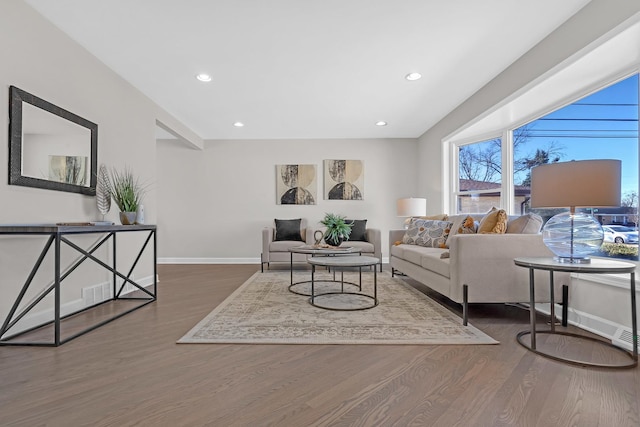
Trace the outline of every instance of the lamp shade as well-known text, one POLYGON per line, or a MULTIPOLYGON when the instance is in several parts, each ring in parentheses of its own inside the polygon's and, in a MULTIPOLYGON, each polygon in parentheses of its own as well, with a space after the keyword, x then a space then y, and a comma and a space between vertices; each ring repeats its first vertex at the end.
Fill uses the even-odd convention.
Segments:
POLYGON ((590 207, 615 207, 620 206, 621 196, 621 161, 600 159, 546 164, 535 167, 531 170, 531 208, 590 207))
POLYGON ((397 200, 397 216, 402 217, 426 216, 426 198, 404 198, 397 200))
POLYGON ((541 165, 531 170, 531 208, 564 208, 569 207, 570 211, 553 216, 545 224, 542 231, 543 242, 557 256, 553 259, 559 262, 574 263, 590 263, 589 255, 598 252, 603 242, 603 230, 600 223, 592 216, 576 211, 576 207, 614 207, 620 205, 621 195, 621 160, 585 160, 541 165))

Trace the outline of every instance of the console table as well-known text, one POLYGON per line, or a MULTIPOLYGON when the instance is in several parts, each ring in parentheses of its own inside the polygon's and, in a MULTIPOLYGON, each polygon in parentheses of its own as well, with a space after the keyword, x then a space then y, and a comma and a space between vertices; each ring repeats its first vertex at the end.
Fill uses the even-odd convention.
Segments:
MULTIPOLYGON (((529 269, 530 305, 530 330, 519 332, 517 336, 517 342, 527 349, 539 355, 555 360, 588 367, 615 368, 632 368, 638 365, 638 340, 635 287, 635 273, 636 265, 632 263, 605 259, 593 259, 587 264, 579 264, 563 263, 556 261, 552 258, 523 257, 514 259, 515 265, 529 269), (632 352, 630 353, 625 350, 600 339, 563 331, 556 331, 555 326, 554 295, 553 272, 562 272, 592 274, 615 274, 628 273, 630 277, 630 288, 632 339, 632 352), (628 363, 616 364, 605 364, 567 358, 537 349, 536 334, 564 335, 581 340, 587 340, 623 353, 631 359, 628 363), (551 315, 550 330, 536 331, 535 293, 534 270, 549 271, 550 277, 551 315), (523 341, 523 337, 530 334, 530 340, 529 344, 523 341)), ((568 305, 568 300, 563 302, 568 305)))
POLYGON ((17 345, 58 346, 155 301, 157 297, 157 246, 155 225, 72 225, 30 224, 28 225, 0 225, 0 235, 48 236, 43 248, 14 302, 0 329, 0 345, 17 345), (88 259, 112 273, 112 294, 111 298, 67 315, 61 315, 60 293, 62 281, 88 259), (61 337, 61 322, 82 312, 116 300, 136 300, 141 302, 125 311, 118 313, 67 337, 61 337), (129 271, 125 273, 118 270, 116 265, 117 255, 117 234, 131 232, 148 233, 129 271), (25 330, 12 333, 11 329, 42 300, 53 291, 53 320, 25 330), (20 308, 26 293, 53 245, 54 269, 52 282, 39 292, 34 300, 20 308), (150 290, 131 279, 132 273, 153 238, 153 284, 150 290), (49 342, 15 340, 20 336, 44 327, 53 325, 53 340, 49 342), (103 234, 98 240, 88 248, 83 248, 69 239, 70 235, 80 235, 82 234, 103 234), (112 266, 93 255, 95 251, 108 241, 112 241, 112 266), (61 252, 63 244, 81 255, 62 271, 61 266, 61 252), (128 282, 143 296, 128 296, 122 292, 128 282), (121 285, 117 289, 117 278, 123 279, 121 285))

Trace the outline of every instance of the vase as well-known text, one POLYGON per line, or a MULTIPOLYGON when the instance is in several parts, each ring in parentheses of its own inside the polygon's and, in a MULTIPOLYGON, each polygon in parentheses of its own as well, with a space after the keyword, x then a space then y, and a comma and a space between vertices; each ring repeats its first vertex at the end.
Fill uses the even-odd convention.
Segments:
POLYGON ((341 236, 339 236, 336 240, 328 238, 326 235, 324 239, 328 245, 336 247, 340 245, 344 240, 345 239, 341 236))
POLYGON ((120 212, 120 221, 122 225, 133 225, 137 222, 136 221, 137 212, 120 212))

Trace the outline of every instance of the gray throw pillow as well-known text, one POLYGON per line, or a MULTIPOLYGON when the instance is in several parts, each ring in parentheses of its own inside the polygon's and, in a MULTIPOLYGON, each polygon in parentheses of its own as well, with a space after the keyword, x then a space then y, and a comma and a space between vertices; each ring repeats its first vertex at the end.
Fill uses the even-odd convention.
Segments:
POLYGON ((524 215, 509 221, 508 220, 506 233, 513 234, 535 234, 539 233, 543 223, 542 219, 538 214, 531 214, 524 215))
POLYGON ((345 219, 346 224, 353 224, 351 228, 351 232, 348 239, 350 241, 367 241, 366 236, 366 225, 367 221, 366 219, 362 220, 355 220, 345 219))
POLYGON ((301 235, 300 225, 301 223, 301 219, 275 219, 276 230, 275 241, 304 241, 301 235))

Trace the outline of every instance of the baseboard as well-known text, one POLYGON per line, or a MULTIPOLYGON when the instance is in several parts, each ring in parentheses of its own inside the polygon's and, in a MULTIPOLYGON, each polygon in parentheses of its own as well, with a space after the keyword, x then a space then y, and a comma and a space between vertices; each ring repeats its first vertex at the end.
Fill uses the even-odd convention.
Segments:
MULTIPOLYGON (((165 257, 161 258, 158 258, 158 264, 257 264, 259 265, 261 261, 260 257, 252 258, 192 258, 170 257, 165 257)), ((388 263, 388 257, 383 257, 382 262, 384 263, 388 263)))
POLYGON ((168 257, 163 258, 158 258, 158 264, 255 264, 259 265, 261 261, 259 257, 255 258, 190 258, 168 257))
MULTIPOLYGON (((614 341, 613 340, 617 330, 621 328, 626 328, 625 326, 616 323, 585 312, 573 309, 569 306, 568 313, 568 323, 572 325, 580 328, 600 336, 608 340, 614 341)), ((536 311, 549 315, 550 313, 550 309, 549 304, 536 304, 536 311)), ((556 317, 560 320, 562 315, 562 306, 557 303, 555 310, 556 317)))
MULTIPOLYGON (((80 298, 69 301, 60 305, 60 312, 62 316, 74 313, 97 304, 108 299, 112 298, 112 287, 110 282, 104 282, 80 288, 80 298)), ((37 311, 32 311, 27 314, 15 325, 8 331, 7 335, 12 335, 47 323, 53 320, 55 315, 53 306, 37 311)), ((139 279, 131 278, 144 288, 153 284, 153 274, 139 279)), ((131 284, 127 284, 120 295, 125 295, 138 289, 131 284)), ((123 280, 118 278, 117 285, 118 289, 122 284, 123 280)))

